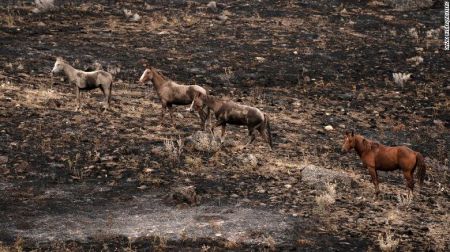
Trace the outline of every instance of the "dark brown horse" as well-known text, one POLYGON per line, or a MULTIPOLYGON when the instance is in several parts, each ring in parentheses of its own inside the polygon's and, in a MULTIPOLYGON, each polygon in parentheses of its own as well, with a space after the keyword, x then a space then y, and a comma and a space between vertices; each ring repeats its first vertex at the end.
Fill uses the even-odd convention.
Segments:
POLYGON ((363 163, 363 167, 368 169, 375 187, 377 196, 379 193, 379 185, 377 173, 377 170, 386 171, 391 171, 401 169, 406 180, 406 181, 411 194, 414 188, 414 181, 413 174, 417 166, 418 169, 417 174, 416 174, 419 180, 419 185, 423 184, 426 169, 423 156, 418 152, 416 152, 405 146, 390 147, 369 140, 360 135, 355 135, 353 131, 351 132, 346 132, 344 142, 342 146, 342 151, 347 152, 354 148, 361 159, 363 163))
POLYGON ((256 130, 258 130, 261 135, 268 143, 271 149, 273 148, 272 139, 270 128, 269 117, 258 109, 253 107, 239 104, 228 100, 224 100, 214 96, 210 95, 198 94, 192 103, 191 108, 202 109, 206 106, 213 111, 217 120, 216 124, 211 129, 212 134, 214 134, 214 128, 220 126, 222 127, 221 141, 224 142, 226 124, 241 125, 247 126, 249 133, 250 139, 246 146, 252 143, 256 137, 256 130))
MULTIPOLYGON (((164 118, 164 114, 166 109, 168 108, 172 124, 174 125, 172 111, 172 105, 188 105, 192 103, 195 96, 199 94, 207 94, 208 92, 204 88, 197 85, 181 85, 167 78, 163 75, 156 69, 152 67, 145 70, 139 80, 139 83, 144 84, 148 81, 152 81, 157 94, 161 101, 162 105, 162 109, 161 120, 164 118)), ((199 114, 201 121, 201 126, 204 131, 205 128, 205 123, 209 116, 209 111, 199 110, 199 114)))

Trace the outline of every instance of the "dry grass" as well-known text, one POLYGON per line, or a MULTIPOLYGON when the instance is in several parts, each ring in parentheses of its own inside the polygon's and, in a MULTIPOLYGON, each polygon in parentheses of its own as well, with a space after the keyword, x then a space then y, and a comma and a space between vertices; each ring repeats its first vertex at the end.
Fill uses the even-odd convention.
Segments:
POLYGON ((11 252, 12 250, 10 247, 3 245, 0 241, 0 252, 11 252))
POLYGON ((162 235, 159 235, 154 237, 153 241, 155 245, 154 249, 156 250, 154 251, 166 251, 167 247, 167 239, 166 237, 162 235))
POLYGON ((7 15, 2 18, 3 20, 2 19, 2 23, 6 24, 7 27, 11 28, 15 26, 15 19, 13 15, 9 14, 7 15))
POLYGON ((396 251, 399 244, 399 240, 394 238, 393 234, 389 231, 387 231, 383 234, 379 234, 378 239, 379 246, 382 252, 391 252, 396 251))
POLYGON ((203 244, 200 251, 202 252, 206 252, 210 250, 210 246, 204 244, 204 246, 203 244))
POLYGON ((414 66, 418 66, 419 64, 423 63, 424 60, 423 57, 419 56, 415 56, 415 57, 408 58, 406 61, 414 66))
POLYGON ((268 235, 269 236, 264 237, 264 241, 263 242, 264 244, 269 250, 274 251, 275 251, 276 247, 276 242, 272 236, 268 235))
POLYGON ((227 249, 236 249, 238 247, 238 243, 234 240, 228 240, 224 243, 224 247, 227 249))
POLYGON ((14 248, 16 252, 21 252, 23 251, 23 247, 25 242, 22 237, 17 237, 17 238, 14 244, 14 248))
POLYGON ((184 144, 183 139, 179 136, 177 140, 176 141, 170 140, 168 139, 164 140, 164 148, 166 153, 167 153, 173 167, 174 168, 178 165, 179 165, 181 160, 181 156, 183 152, 183 148, 184 144))
POLYGON ((327 183, 326 186, 326 192, 325 192, 320 195, 315 197, 315 198, 319 211, 322 212, 328 208, 328 206, 329 206, 335 203, 336 197, 336 184, 331 183, 327 183))
POLYGON ((190 156, 186 156, 185 159, 185 164, 190 168, 196 170, 201 170, 201 169, 203 166, 203 162, 201 158, 200 157, 190 156))
POLYGON ((411 75, 410 73, 393 73, 393 77, 394 83, 402 87, 403 88, 405 83, 410 79, 411 75))
POLYGON ((401 212, 397 209, 393 209, 395 210, 391 210, 387 211, 386 216, 386 220, 387 224, 391 225, 393 224, 398 225, 403 223, 402 218, 405 218, 405 213, 399 213, 401 212))
POLYGON ((403 207, 409 207, 412 202, 413 198, 412 194, 403 195, 401 194, 397 194, 397 196, 398 206, 403 207))

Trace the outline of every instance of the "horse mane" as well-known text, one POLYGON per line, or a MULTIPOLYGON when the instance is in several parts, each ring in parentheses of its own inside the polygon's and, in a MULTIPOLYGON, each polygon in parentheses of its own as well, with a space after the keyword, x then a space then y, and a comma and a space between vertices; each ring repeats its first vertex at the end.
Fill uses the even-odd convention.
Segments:
POLYGON ((169 78, 168 78, 163 74, 162 74, 161 70, 157 69, 153 67, 150 67, 150 70, 157 74, 164 80, 169 80, 169 78))
POLYGON ((362 142, 361 140, 364 150, 373 150, 379 147, 380 145, 379 143, 371 140, 367 139, 364 137, 360 135, 358 135, 362 138, 362 142))

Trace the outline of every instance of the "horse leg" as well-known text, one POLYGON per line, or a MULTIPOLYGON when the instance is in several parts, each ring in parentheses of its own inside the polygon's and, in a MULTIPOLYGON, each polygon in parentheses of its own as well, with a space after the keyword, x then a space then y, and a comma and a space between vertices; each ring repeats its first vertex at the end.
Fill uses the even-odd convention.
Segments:
POLYGON ((111 94, 112 88, 111 84, 105 88, 104 91, 105 101, 106 105, 105 108, 105 112, 108 108, 109 110, 110 104, 111 94))
POLYGON ((368 167, 369 173, 372 179, 372 181, 375 187, 375 195, 378 196, 380 191, 379 188, 379 183, 377 175, 377 172, 375 167, 368 167))
POLYGON ((77 106, 75 111, 79 111, 81 109, 80 98, 80 90, 78 86, 75 87, 76 94, 77 106))
POLYGON ((201 128, 204 132, 205 131, 206 125, 206 118, 207 120, 206 114, 203 109, 200 109, 199 114, 201 122, 201 128))
MULTIPOLYGON (((103 86, 104 85, 100 85, 100 87, 99 87, 103 94, 105 98, 105 103, 107 103, 107 92, 103 86)), ((106 104, 103 112, 106 112, 107 108, 108 110, 108 105, 106 104)))
POLYGON ((166 111, 167 107, 166 103, 162 103, 161 114, 161 123, 165 122, 164 121, 165 113, 165 109, 166 111))
POLYGON ((168 108, 171 121, 172 126, 175 128, 176 128, 173 118, 173 112, 172 107, 173 106, 169 105, 166 107, 168 108))
POLYGON ((221 129, 221 141, 222 145, 224 143, 225 135, 226 123, 224 123, 220 126, 222 126, 221 129))
POLYGON ((262 127, 262 126, 258 128, 258 130, 260 134, 269 145, 270 145, 270 142, 267 130, 266 131, 265 127, 262 127))
POLYGON ((411 195, 413 194, 414 184, 413 174, 412 170, 408 170, 410 171, 404 169, 403 172, 404 176, 408 186, 409 190, 408 194, 411 195))
POLYGON ((256 137, 255 130, 255 128, 253 127, 248 126, 250 127, 248 127, 250 139, 249 140, 245 146, 247 146, 252 143, 253 143, 256 137))
POLYGON ((217 127, 223 125, 221 124, 225 124, 221 121, 217 121, 219 122, 215 122, 217 123, 211 127, 210 130, 213 137, 214 137, 214 129, 217 127))

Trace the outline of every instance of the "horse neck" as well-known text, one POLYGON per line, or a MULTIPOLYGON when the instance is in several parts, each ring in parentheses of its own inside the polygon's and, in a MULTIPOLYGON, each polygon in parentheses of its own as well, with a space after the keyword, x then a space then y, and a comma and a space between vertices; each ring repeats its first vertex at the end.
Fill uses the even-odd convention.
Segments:
POLYGON ((221 105, 222 105, 220 101, 216 100, 218 99, 214 97, 209 95, 206 95, 204 99, 204 103, 215 112, 216 112, 220 109, 221 105))
POLYGON ((163 76, 156 71, 153 71, 153 80, 155 88, 157 89, 161 88, 163 84, 167 81, 163 76))
POLYGON ((72 81, 76 79, 76 72, 79 70, 77 70, 73 67, 67 63, 65 63, 63 68, 64 72, 68 77, 70 81, 72 81))
MULTIPOLYGON (((355 150, 360 157, 362 156, 362 154, 368 150, 367 145, 366 146, 363 142, 364 140, 364 137, 360 136, 356 136, 355 141, 355 150)), ((367 139, 366 141, 368 141, 367 139)))

